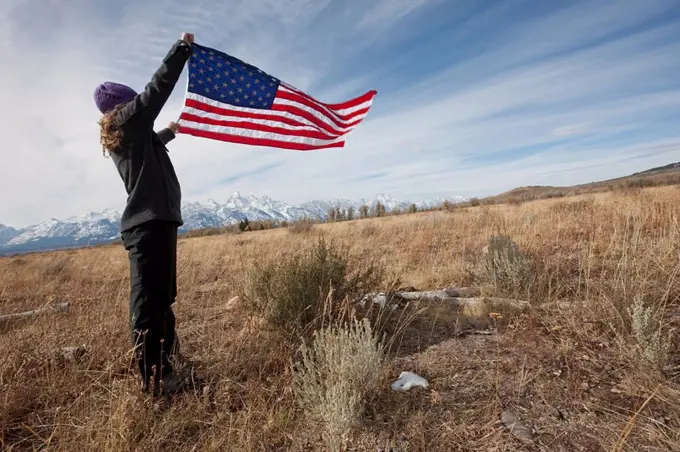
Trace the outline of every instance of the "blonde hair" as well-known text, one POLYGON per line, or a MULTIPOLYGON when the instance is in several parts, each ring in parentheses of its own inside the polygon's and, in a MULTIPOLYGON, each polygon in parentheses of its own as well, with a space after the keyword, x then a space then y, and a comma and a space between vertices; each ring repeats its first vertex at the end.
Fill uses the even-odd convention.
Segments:
POLYGON ((102 148, 103 155, 106 156, 107 150, 109 154, 120 146, 123 138, 122 130, 115 124, 114 120, 121 109, 123 105, 119 105, 105 114, 98 123, 100 127, 100 141, 102 148))

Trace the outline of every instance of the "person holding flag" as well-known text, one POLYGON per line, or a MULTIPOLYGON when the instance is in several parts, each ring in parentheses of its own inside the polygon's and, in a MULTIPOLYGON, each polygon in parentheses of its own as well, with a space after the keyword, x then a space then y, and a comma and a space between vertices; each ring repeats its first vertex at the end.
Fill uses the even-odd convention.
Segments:
POLYGON ((175 393, 183 389, 182 380, 171 364, 171 358, 178 349, 175 327, 175 318, 172 308, 177 293, 176 272, 177 230, 183 223, 181 212, 181 189, 166 146, 175 136, 178 126, 174 123, 156 133, 154 129, 154 122, 171 94, 192 52, 194 36, 183 32, 181 39, 174 44, 143 91, 138 94, 131 87, 107 81, 95 88, 94 101, 103 116, 100 121, 100 140, 104 150, 114 162, 128 194, 127 203, 121 218, 121 236, 129 257, 130 273, 130 327, 136 360, 141 376, 144 391, 175 393))
POLYGON ((202 138, 253 146, 265 146, 298 151, 344 147, 346 135, 366 117, 376 94, 374 90, 339 104, 324 103, 256 67, 218 50, 196 44, 192 34, 184 33, 171 49, 143 91, 138 94, 130 87, 112 82, 105 82, 97 87, 94 94, 95 103, 103 116, 100 122, 100 140, 105 154, 111 156, 124 183, 129 198, 121 219, 121 235, 130 260, 130 328, 145 392, 151 387, 173 393, 183 389, 182 381, 171 365, 171 358, 178 348, 175 330, 175 318, 172 308, 177 292, 176 276, 177 230, 183 223, 181 212, 181 189, 166 146, 179 133, 202 138), (188 61, 189 67, 184 103, 178 122, 158 132, 153 131, 154 122, 173 90, 188 61))

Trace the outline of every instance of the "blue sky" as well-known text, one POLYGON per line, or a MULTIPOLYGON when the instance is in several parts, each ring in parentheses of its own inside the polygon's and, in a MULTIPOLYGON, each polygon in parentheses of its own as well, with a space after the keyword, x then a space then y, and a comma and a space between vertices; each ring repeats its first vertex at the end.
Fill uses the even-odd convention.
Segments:
MULTIPOLYGON (((194 32, 199 43, 228 52, 327 102, 339 102, 375 88, 379 92, 367 120, 348 136, 345 148, 307 153, 233 145, 180 135, 169 147, 187 201, 224 200, 234 191, 264 195, 292 203, 321 198, 362 198, 384 191, 405 199, 452 195, 485 196, 523 185, 565 185, 613 177, 680 160, 680 3, 676 0, 567 1, 375 0, 209 0, 184 1, 4 0, 0 6, 0 46, 3 111, 0 180, 0 223, 23 226, 53 217, 61 218, 91 210, 123 209, 126 193, 112 162, 102 156, 98 141, 97 112, 92 100, 92 89, 103 80, 115 80, 141 90, 181 31, 194 32)), ((182 104, 186 72, 158 120, 157 129, 178 116, 182 104)))

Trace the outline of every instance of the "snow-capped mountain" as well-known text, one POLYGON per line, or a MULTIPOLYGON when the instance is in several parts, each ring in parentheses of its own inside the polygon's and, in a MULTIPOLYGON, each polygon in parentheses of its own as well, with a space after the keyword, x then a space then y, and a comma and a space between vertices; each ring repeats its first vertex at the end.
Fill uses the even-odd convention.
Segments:
POLYGON ((19 231, 14 228, 6 226, 2 224, 0 224, 0 245, 10 240, 20 233, 19 232, 19 231))
POLYGON ((118 236, 120 215, 117 211, 106 210, 102 213, 90 213, 62 220, 52 219, 20 230, 10 238, 4 241, 0 240, 0 251, 5 250, 25 251, 32 250, 40 250, 94 244, 115 240, 118 236))
MULTIPOLYGON (((182 209, 184 224, 180 229, 181 233, 198 229, 213 228, 236 224, 246 218, 252 221, 292 221, 308 218, 324 220, 328 211, 336 207, 346 210, 352 207, 357 213, 362 205, 366 205, 373 209, 380 202, 388 212, 397 209, 406 209, 412 202, 395 200, 389 194, 379 194, 372 200, 353 201, 344 199, 329 201, 312 201, 296 206, 272 199, 268 197, 243 196, 236 191, 224 204, 211 199, 204 203, 196 202, 184 203, 182 209)), ((0 224, 0 251, 5 253, 43 250, 108 243, 119 239, 120 212, 113 210, 106 210, 100 213, 92 212, 62 220, 53 219, 19 230, 0 224)), ((421 208, 429 208, 441 205, 443 201, 460 202, 465 199, 457 197, 415 202, 421 208)))
POLYGON ((395 200, 389 194, 379 193, 372 202, 370 206, 371 208, 375 208, 378 203, 382 204, 387 212, 398 209, 407 209, 411 202, 395 200))
POLYGON ((343 199, 339 199, 331 201, 321 201, 319 200, 307 202, 302 204, 301 207, 309 212, 313 218, 325 218, 329 210, 335 208, 346 210, 351 207, 357 212, 360 206, 369 204, 371 203, 364 200, 354 201, 343 199))

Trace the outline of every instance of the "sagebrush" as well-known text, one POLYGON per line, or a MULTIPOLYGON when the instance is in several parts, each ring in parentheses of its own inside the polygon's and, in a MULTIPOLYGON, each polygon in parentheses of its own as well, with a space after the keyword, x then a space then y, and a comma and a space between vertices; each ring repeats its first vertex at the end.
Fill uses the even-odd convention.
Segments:
POLYGON ((316 331, 311 346, 302 345, 300 360, 291 366, 296 401, 310 419, 321 424, 326 444, 330 450, 341 450, 348 442, 353 429, 359 426, 366 397, 374 391, 379 383, 384 354, 383 346, 374 335, 368 319, 359 320, 355 319, 349 323, 342 326, 328 326, 316 331))
POLYGON ((635 296, 632 305, 627 310, 631 320, 632 331, 635 341, 636 349, 644 363, 655 367, 662 371, 666 369, 671 348, 671 334, 663 329, 661 323, 659 310, 649 306, 645 306, 643 298, 639 296, 635 296))
POLYGON ((481 268, 478 274, 479 283, 490 285, 498 295, 510 297, 525 297, 536 279, 536 266, 530 257, 525 254, 513 239, 505 235, 492 235, 489 239, 482 259, 481 268))
POLYGON ((383 266, 367 261, 360 262, 352 269, 350 265, 351 256, 347 248, 328 243, 322 236, 314 246, 306 250, 260 266, 255 266, 247 272, 244 290, 244 296, 249 306, 275 326, 293 329, 304 329, 324 315, 332 316, 342 308, 342 303, 348 300, 353 301, 357 300, 367 293, 377 289, 384 283, 385 271, 383 266))

